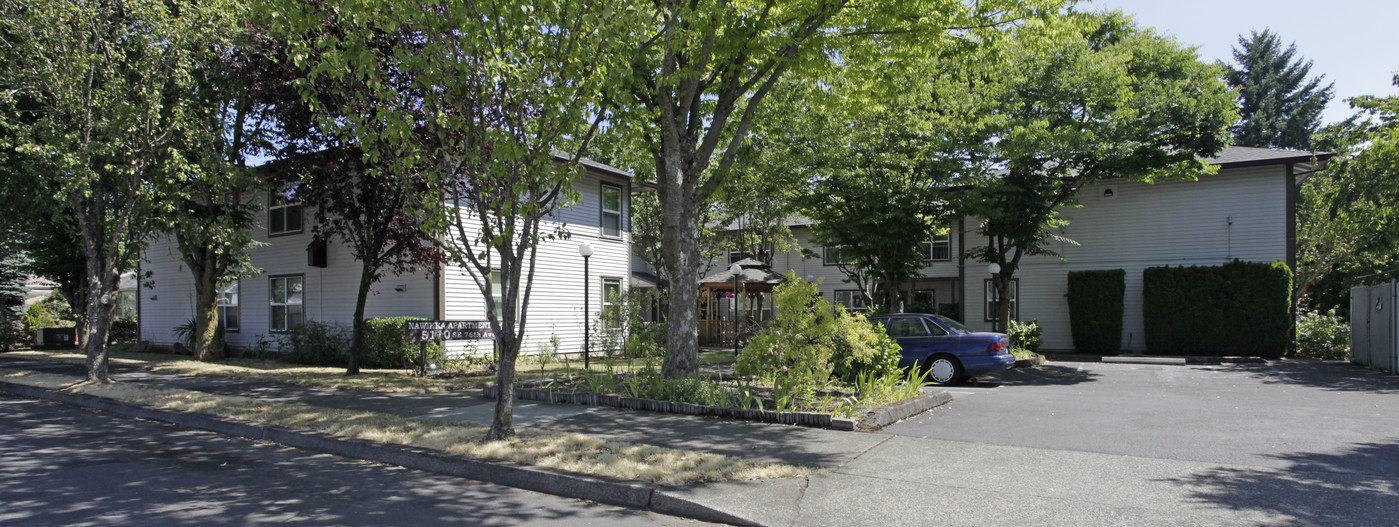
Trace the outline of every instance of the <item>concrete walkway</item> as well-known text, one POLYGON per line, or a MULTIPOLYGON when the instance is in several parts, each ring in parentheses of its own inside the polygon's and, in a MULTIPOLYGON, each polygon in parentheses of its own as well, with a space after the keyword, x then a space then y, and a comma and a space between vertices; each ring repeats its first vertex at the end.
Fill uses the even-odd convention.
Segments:
MULTIPOLYGON (((1353 460, 1330 467, 1316 463, 1235 463, 1208 461, 1210 457, 1136 455, 1035 445, 1033 438, 1020 444, 996 444, 965 437, 954 439, 900 435, 902 424, 880 433, 844 432, 615 409, 527 402, 516 405, 516 425, 587 434, 609 439, 819 467, 826 472, 809 478, 700 485, 672 490, 673 494, 758 525, 1059 525, 1230 525, 1295 524, 1312 525, 1399 524, 1399 468, 1385 464, 1369 470, 1353 460)), ((469 393, 383 394, 330 390, 119 369, 114 375, 118 380, 303 404, 488 424, 492 402, 469 393)), ((1141 365, 1093 364, 1086 372, 1083 364, 1069 363, 1077 373, 1074 382, 1044 383, 1033 388, 1063 396, 1055 404, 1073 404, 1072 393, 1090 391, 1092 380, 1126 374, 1141 365)), ((910 420, 926 423, 918 427, 956 426, 957 421, 942 418, 967 401, 1013 393, 1022 386, 990 377, 977 384, 992 391, 965 390, 950 409, 939 409, 910 420)), ((1399 435, 1353 438, 1359 455, 1399 460, 1399 435)), ((79 373, 78 368, 0 358, 0 367, 79 373)), ((1373 402, 1399 409, 1399 391, 1377 377, 1373 402)), ((1261 390, 1325 390, 1325 386, 1281 385, 1238 377, 1229 382, 1255 382, 1261 390)), ((1009 436, 1028 417, 1004 409, 999 434, 1009 436)), ((1238 437, 1242 442, 1288 442, 1287 437, 1238 437)), ((1217 373, 1191 366, 1150 366, 1188 370, 1205 377, 1217 373)), ((1129 418, 1129 422, 1101 423, 1101 427, 1133 427, 1129 418)), ((1258 412, 1288 412, 1288 407, 1258 408, 1258 412)), ((1103 431, 1084 429, 1076 432, 1090 438, 1103 431)), ((1128 389, 1112 383, 1101 383, 1102 389, 1128 389)), ((1190 413, 1190 400, 1176 410, 1190 413)), ((981 416, 992 426, 997 426, 994 416, 981 416)), ((1267 405, 1267 396, 1249 402, 1267 405)))

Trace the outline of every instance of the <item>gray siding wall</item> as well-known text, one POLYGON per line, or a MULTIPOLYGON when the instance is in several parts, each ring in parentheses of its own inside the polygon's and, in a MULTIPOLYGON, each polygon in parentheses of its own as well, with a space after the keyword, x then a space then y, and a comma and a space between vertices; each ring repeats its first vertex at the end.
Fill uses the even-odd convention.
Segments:
MULTIPOLYGON (((1145 268, 1164 265, 1219 265, 1235 259, 1263 262, 1286 261, 1286 180, 1284 164, 1262 167, 1223 170, 1195 181, 1172 181, 1147 184, 1116 179, 1105 180, 1086 189, 1080 199, 1081 207, 1062 210, 1069 223, 1061 234, 1077 243, 1053 242, 1052 247, 1063 259, 1048 255, 1025 258, 1016 274, 1020 299, 1019 320, 1037 320, 1044 329, 1043 349, 1072 350, 1067 299, 1067 272, 1081 270, 1123 269, 1127 272, 1122 343, 1124 350, 1143 351, 1142 272, 1145 268), (1112 199, 1100 197, 1108 187, 1115 191, 1112 199)), ((984 280, 989 278, 985 264, 968 262, 966 289, 968 326, 987 331, 992 325, 984 320, 984 280)), ((976 232, 977 220, 967 218, 967 244, 986 243, 976 232)))

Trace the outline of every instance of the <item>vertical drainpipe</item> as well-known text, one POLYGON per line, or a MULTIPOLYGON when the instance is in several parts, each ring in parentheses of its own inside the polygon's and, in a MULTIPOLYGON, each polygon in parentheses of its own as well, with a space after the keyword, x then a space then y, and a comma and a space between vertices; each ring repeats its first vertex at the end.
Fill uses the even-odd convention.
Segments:
POLYGON ((1286 163, 1285 168, 1285 213, 1286 237, 1285 248, 1286 254, 1285 261, 1289 269, 1293 274, 1288 293, 1289 305, 1289 332, 1287 344, 1286 356, 1292 356, 1296 349, 1296 324, 1297 308, 1296 303, 1292 301, 1292 289, 1295 285, 1297 267, 1296 262, 1296 251, 1297 247, 1296 234, 1296 205, 1298 191, 1294 163, 1286 163))
POLYGON ((957 260, 958 262, 958 287, 953 289, 957 297, 956 301, 959 306, 960 322, 966 323, 968 319, 968 308, 966 304, 966 279, 965 258, 966 254, 965 249, 965 216, 958 218, 957 224, 958 234, 957 240, 958 250, 957 260))

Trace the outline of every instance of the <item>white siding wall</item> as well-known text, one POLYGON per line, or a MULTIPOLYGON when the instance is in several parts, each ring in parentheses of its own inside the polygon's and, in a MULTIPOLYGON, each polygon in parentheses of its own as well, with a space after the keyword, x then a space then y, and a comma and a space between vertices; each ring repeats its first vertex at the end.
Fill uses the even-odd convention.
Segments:
MULTIPOLYGON (((1063 210, 1070 223, 1062 233, 1080 245, 1056 242, 1053 249, 1065 257, 1041 256, 1025 258, 1015 276, 1019 279, 1020 320, 1037 320, 1044 329, 1043 349, 1072 350, 1067 301, 1067 272, 1081 270, 1125 269, 1126 285, 1122 342, 1124 350, 1144 350, 1142 307, 1142 272, 1145 268, 1164 265, 1219 265, 1235 259, 1260 262, 1286 261, 1286 182, 1284 165, 1224 170, 1215 175, 1202 177, 1199 181, 1175 181, 1146 184, 1117 179, 1103 181, 1084 190, 1080 207, 1063 210), (1110 186, 1117 197, 1108 200, 1099 197, 1110 186)), ((984 280, 989 278, 984 264, 967 262, 967 325, 985 331, 992 326, 984 320, 984 280)), ((968 246, 985 242, 976 233, 976 218, 966 219, 968 246)))
MULTIPOLYGON (((629 285, 631 260, 630 241, 630 190, 628 181, 612 176, 601 176, 592 172, 574 183, 581 197, 581 202, 560 211, 555 219, 542 226, 542 232, 548 232, 560 224, 570 233, 570 238, 546 241, 538 247, 534 282, 526 315, 526 340, 521 349, 522 354, 538 353, 542 346, 549 346, 552 337, 557 336, 560 342, 559 352, 576 353, 583 350, 584 322, 596 316, 601 310, 603 278, 619 278, 624 291, 629 285), (622 236, 606 237, 601 235, 601 187, 603 179, 622 189, 622 236), (584 316, 584 264, 577 247, 584 242, 590 243, 595 251, 589 260, 590 316, 584 316)), ((444 270, 445 298, 445 318, 455 320, 486 320, 485 301, 468 268, 450 265, 444 270)), ((491 353, 490 341, 476 343, 458 342, 448 347, 453 354, 476 352, 491 353)))
MULTIPOLYGON (((352 323, 361 267, 343 242, 331 241, 328 248, 328 267, 308 267, 306 248, 311 241, 311 224, 314 220, 314 210, 303 210, 305 227, 302 233, 269 237, 267 231, 268 219, 265 207, 253 232, 253 239, 269 244, 251 251, 253 265, 262 270, 259 275, 240 278, 241 330, 225 334, 227 342, 234 346, 252 346, 260 336, 269 337, 270 316, 269 299, 270 293, 269 276, 302 275, 304 283, 305 319, 344 325, 347 329, 352 323)), ((154 289, 141 288, 141 339, 168 346, 176 341, 171 329, 190 320, 194 317, 194 281, 189 271, 182 263, 173 239, 164 237, 151 242, 141 269, 153 273, 154 289)), ((375 285, 366 303, 366 317, 409 316, 431 318, 434 281, 425 272, 398 276, 387 276, 375 285), (395 285, 404 285, 405 292, 395 291, 395 285)), ((264 192, 259 201, 265 205, 268 196, 264 192)))

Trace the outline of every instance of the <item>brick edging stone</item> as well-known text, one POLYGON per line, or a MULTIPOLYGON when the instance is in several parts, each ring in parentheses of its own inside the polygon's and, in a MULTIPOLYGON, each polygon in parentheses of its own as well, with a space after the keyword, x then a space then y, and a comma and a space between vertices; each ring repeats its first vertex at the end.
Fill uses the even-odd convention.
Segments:
POLYGON ((96 396, 0 381, 0 391, 24 397, 48 400, 123 416, 158 421, 181 427, 203 430, 254 440, 264 440, 300 449, 371 461, 498 484, 532 491, 706 521, 745 525, 758 525, 751 521, 669 493, 658 485, 631 482, 509 463, 451 456, 429 449, 335 436, 318 432, 296 430, 253 422, 194 413, 153 408, 96 396))

